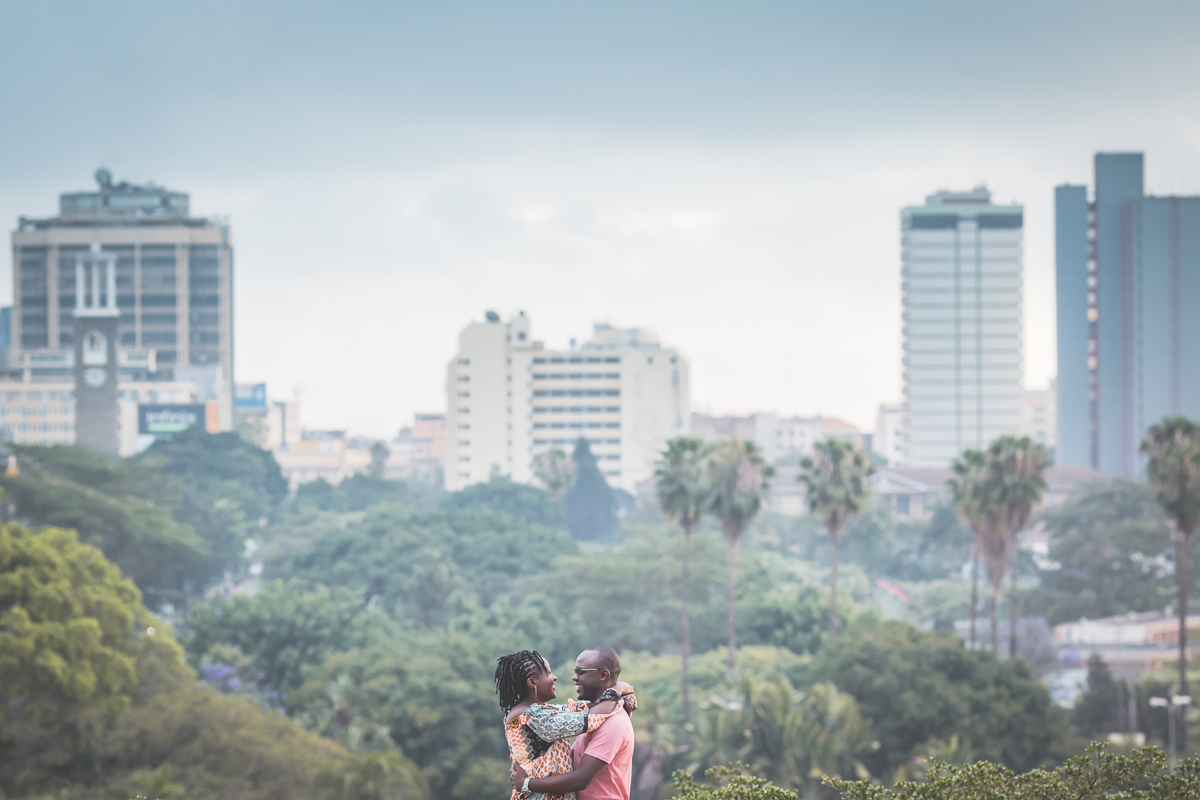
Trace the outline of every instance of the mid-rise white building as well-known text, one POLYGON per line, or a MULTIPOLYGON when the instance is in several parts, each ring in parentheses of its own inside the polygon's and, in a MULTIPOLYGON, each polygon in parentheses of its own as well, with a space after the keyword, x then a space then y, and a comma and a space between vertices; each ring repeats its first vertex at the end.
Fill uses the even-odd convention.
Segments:
POLYGON ((872 449, 874 453, 884 458, 889 465, 897 465, 902 463, 904 457, 903 434, 903 405, 898 403, 880 405, 878 412, 874 434, 872 440, 872 449))
POLYGON ((794 465, 799 458, 810 454, 814 444, 833 438, 847 439, 863 447, 863 435, 856 427, 839 419, 827 417, 804 417, 800 416, 780 417, 775 412, 758 412, 745 416, 716 416, 704 413, 692 413, 692 434, 709 443, 732 436, 756 443, 768 463, 794 465))
POLYGON ((1026 390, 1023 394, 1022 416, 1020 433, 1031 438, 1036 442, 1053 450, 1057 445, 1056 426, 1057 421, 1056 398, 1056 382, 1052 380, 1048 389, 1040 390, 1026 390))
POLYGON ((522 313, 504 323, 496 312, 488 312, 483 322, 469 324, 460 334, 458 352, 447 368, 447 410, 445 432, 445 486, 450 492, 501 475, 526 484, 534 482, 534 458, 556 448, 569 454, 580 436, 586 439, 610 485, 634 492, 638 483, 650 477, 667 440, 690 431, 690 387, 688 363, 677 351, 663 348, 651 332, 641 329, 619 329, 597 322, 592 340, 575 349, 552 351, 530 337, 530 320, 522 313))
POLYGON ((1023 208, 1018 205, 994 205, 986 187, 967 192, 937 192, 923 205, 902 210, 902 265, 904 412, 905 463, 915 466, 944 467, 968 448, 984 448, 1002 434, 1016 433, 1021 425, 1023 353, 1022 305, 1023 299, 1023 208))

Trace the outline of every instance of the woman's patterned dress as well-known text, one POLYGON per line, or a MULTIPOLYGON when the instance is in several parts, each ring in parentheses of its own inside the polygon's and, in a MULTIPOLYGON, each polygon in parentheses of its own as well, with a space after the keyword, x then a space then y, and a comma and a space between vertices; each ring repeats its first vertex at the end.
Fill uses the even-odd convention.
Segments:
MULTIPOLYGON (((588 702, 571 700, 565 706, 545 703, 532 705, 516 718, 505 724, 505 733, 511 756, 531 778, 543 777, 572 771, 572 757, 568 738, 595 730, 614 713, 622 712, 620 705, 613 713, 588 715, 588 702)), ((530 800, 574 800, 575 793, 548 795, 534 792, 529 795, 530 800)), ((521 795, 514 790, 511 800, 515 800, 521 795)))

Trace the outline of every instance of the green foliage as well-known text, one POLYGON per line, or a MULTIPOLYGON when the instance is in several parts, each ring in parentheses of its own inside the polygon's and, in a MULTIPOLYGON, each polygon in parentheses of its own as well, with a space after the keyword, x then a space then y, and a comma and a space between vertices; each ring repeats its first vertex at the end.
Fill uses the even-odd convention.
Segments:
POLYGON ((664 513, 688 531, 701 520, 710 503, 711 486, 705 463, 708 448, 702 440, 684 436, 670 440, 655 470, 655 484, 658 501, 664 513))
MULTIPOLYGON (((800 654, 815 654, 828 641, 829 627, 829 603, 827 594, 811 586, 797 585, 788 590, 751 594, 739 608, 739 615, 744 621, 741 625, 741 635, 744 642, 783 647, 800 654)), ((844 629, 851 619, 851 611, 844 607, 839 612, 839 628, 844 629)))
POLYGON ((95 800, 147 790, 164 797, 183 784, 190 800, 236 797, 251 800, 282 800, 304 794, 317 770, 341 756, 341 748, 304 731, 278 713, 264 713, 257 704, 222 695, 200 684, 182 662, 182 653, 166 626, 154 620, 138 601, 136 589, 94 548, 77 543, 72 532, 49 529, 34 534, 7 524, 0 528, 0 630, 13 638, 0 643, 0 795, 13 796, 66 793, 83 800, 95 800), (25 608, 32 627, 13 624, 12 610, 25 608), (26 633, 33 633, 34 650, 28 649, 26 633))
POLYGON ((1147 458, 1147 476, 1155 491, 1158 502, 1174 521, 1180 533, 1189 537, 1200 523, 1200 426, 1183 416, 1164 420, 1148 429, 1140 450, 1147 458))
POLYGON ((750 774, 741 763, 734 765, 711 767, 705 774, 706 784, 698 784, 685 771, 677 771, 673 777, 676 796, 682 800, 797 800, 797 792, 785 790, 771 784, 765 779, 750 774))
MULTIPOLYGON (((937 504, 929 519, 897 521, 892 505, 885 498, 873 496, 868 499, 862 516, 850 518, 839 540, 839 563, 858 565, 871 577, 885 577, 895 580, 926 581, 957 578, 970 557, 971 533, 950 504, 937 504)), ((796 521, 796 554, 826 566, 830 561, 831 543, 818 516, 807 515, 796 521)))
POLYGON ((367 644, 372 619, 359 613, 365 603, 360 590, 318 585, 310 589, 302 582, 277 580, 268 583, 254 596, 242 595, 197 606, 189 623, 192 633, 186 644, 195 663, 216 645, 231 645, 250 658, 268 687, 286 691, 300 687, 304 667, 320 664, 328 654, 352 649, 367 644))
POLYGON ((1063 504, 1045 509, 1038 515, 1049 535, 1049 567, 1040 571, 1040 585, 1030 591, 1030 605, 1045 615, 1051 624, 1087 617, 1105 617, 1131 612, 1159 610, 1172 601, 1173 571, 1170 567, 1171 533, 1161 509, 1156 504, 1152 489, 1143 483, 1124 478, 1088 482, 1077 489, 1063 504))
POLYGON ((0 525, 0 698, 27 705, 41 717, 66 707, 97 706, 116 711, 124 704, 123 689, 135 681, 134 661, 150 615, 143 610, 137 590, 96 548, 79 543, 73 531, 48 528, 36 533, 11 524, 0 525))
POLYGON ((881 745, 879 750, 862 756, 872 775, 887 775, 912 757, 914 746, 932 739, 957 735, 980 755, 1021 771, 1066 757, 1074 746, 1060 710, 1052 704, 1045 688, 1032 678, 1023 660, 998 662, 990 653, 967 650, 952 633, 923 632, 899 622, 866 623, 855 626, 818 656, 817 679, 834 681, 839 688, 854 696, 881 745))
POLYGON ((303 484, 298 488, 296 505, 300 507, 311 507, 325 511, 346 512, 357 512, 384 503, 414 507, 432 507, 435 491, 423 484, 391 480, 369 474, 359 473, 343 480, 335 486, 322 479, 303 484))
POLYGON ((576 475, 576 466, 574 461, 568 458, 564 452, 556 448, 538 454, 534 460, 534 471, 535 475, 549 493, 553 501, 557 504, 567 490, 573 485, 576 475))
POLYGON ((1031 800, 1102 800, 1113 797, 1147 800, 1190 800, 1200 795, 1200 756, 1185 761, 1172 772, 1166 772, 1163 752, 1157 748, 1140 748, 1127 757, 1108 753, 1104 745, 1092 744, 1087 755, 1073 758, 1053 771, 1035 769, 1023 774, 1015 774, 1002 766, 984 761, 965 766, 937 765, 923 782, 901 782, 886 788, 863 781, 829 781, 845 800, 1031 800))
POLYGON ((1088 661, 1088 671, 1087 688, 1072 711, 1071 720, 1073 726, 1080 735, 1090 739, 1101 738, 1114 729, 1115 715, 1119 707, 1120 696, 1117 683, 1113 678, 1108 667, 1099 655, 1093 654, 1088 661))
POLYGON ((415 511, 403 506, 378 505, 359 519, 317 519, 310 541, 289 554, 288 560, 267 562, 268 577, 298 578, 310 583, 358 590, 367 598, 378 596, 377 604, 403 622, 427 626, 445 626, 455 609, 455 597, 475 597, 480 604, 489 605, 524 577, 546 570, 557 555, 577 553, 576 546, 564 532, 546 527, 525 525, 505 516, 469 511, 443 513, 415 511))
MULTIPOLYGON (((560 558, 536 580, 527 582, 529 594, 522 606, 543 608, 535 628, 572 627, 577 631, 563 649, 541 650, 555 663, 601 641, 624 652, 643 650, 656 653, 677 649, 680 638, 680 572, 678 567, 683 541, 670 527, 654 527, 631 537, 622 548, 560 558)), ((726 609, 724 585, 727 564, 718 535, 708 530, 693 536, 691 637, 697 653, 719 646, 724 636, 726 609)), ((744 607, 769 590, 770 580, 757 557, 749 556, 739 565, 739 602, 744 607)))
POLYGON ((327 689, 329 682, 344 678, 344 697, 362 716, 362 722, 385 726, 400 749, 420 766, 434 797, 474 800, 479 779, 459 786, 465 766, 481 758, 507 762, 507 752, 502 735, 502 720, 492 681, 496 655, 513 650, 513 645, 500 632, 480 629, 469 632, 405 633, 366 649, 332 655, 317 669, 313 670, 304 686, 289 698, 289 704, 295 712, 319 717, 330 712, 333 702, 327 689))
POLYGON ((760 450, 754 443, 743 441, 735 436, 715 444, 709 449, 707 461, 710 490, 708 512, 719 520, 727 543, 734 548, 748 526, 761 509, 769 489, 767 481, 773 473, 773 468, 766 463, 760 450))
POLYGON ((869 777, 860 756, 877 748, 853 698, 841 692, 832 683, 817 683, 799 692, 783 677, 764 679, 743 677, 737 690, 711 700, 701 722, 698 734, 698 755, 703 764, 717 765, 735 760, 747 763, 759 774, 787 789, 815 789, 822 775, 869 777))
POLYGON ((535 525, 556 526, 559 521, 559 512, 556 504, 548 491, 524 484, 518 484, 505 477, 497 477, 485 483, 477 483, 450 495, 443 501, 442 508, 453 511, 465 511, 472 510, 506 515, 517 521, 535 525))
POLYGON ((268 517, 279 502, 287 496, 288 485, 271 453, 243 439, 235 433, 210 434, 198 428, 191 428, 168 439, 158 440, 139 456, 139 460, 178 477, 208 497, 221 498, 236 505, 249 523, 256 524, 260 518, 268 517))
POLYGON ((188 512, 200 518, 202 501, 181 482, 163 474, 142 470, 137 463, 113 459, 82 447, 61 445, 50 447, 14 447, 22 474, 0 477, 6 500, 14 505, 17 517, 33 525, 75 529, 82 541, 94 544, 140 586, 179 589, 186 575, 197 579, 212 572, 205 565, 221 545, 223 536, 215 523, 202 529, 213 538, 205 543, 192 527, 174 519, 171 511, 188 512))
POLYGON ((867 479, 873 470, 865 454, 851 440, 829 439, 814 444, 812 455, 801 458, 798 479, 805 487, 805 497, 811 512, 821 517, 830 536, 836 539, 850 518, 861 515, 865 509, 869 491, 867 479))
POLYGON ((575 464, 575 477, 573 485, 563 495, 566 524, 575 539, 585 541, 610 541, 615 530, 617 522, 617 499, 600 470, 585 438, 581 437, 577 440, 572 458, 575 464))
POLYGON ((375 751, 362 753, 349 753, 338 763, 319 772, 314 783, 314 795, 317 800, 425 800, 428 796, 428 786, 416 765, 396 751, 375 751))

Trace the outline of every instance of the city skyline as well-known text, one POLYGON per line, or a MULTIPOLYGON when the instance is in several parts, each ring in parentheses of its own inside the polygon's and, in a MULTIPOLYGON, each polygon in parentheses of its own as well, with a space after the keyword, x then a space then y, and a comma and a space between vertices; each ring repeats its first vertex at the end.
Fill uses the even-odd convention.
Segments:
POLYGON ((1055 374, 1053 186, 1088 182, 1094 151, 1146 151, 1146 193, 1193 194, 1200 188, 1196 88, 1185 77, 1200 70, 1191 40, 1200 10, 1161 2, 1134 14, 1117 4, 1090 8, 1016 6, 1010 22, 995 26, 983 10, 960 8, 933 26, 921 21, 942 7, 805 10, 770 3, 735 13, 709 6, 692 16, 669 4, 595 18, 586 12, 514 3, 508 15, 452 18, 442 11, 378 7, 375 20, 320 10, 224 6, 215 14, 179 9, 97 11, 73 6, 34 15, 6 8, 3 21, 25 34, 0 59, 9 80, 0 87, 6 108, 26 108, 53 92, 37 123, 0 131, 7 158, 0 169, 0 218, 50 215, 59 191, 86 188, 96 167, 189 192, 195 215, 227 214, 238 233, 237 378, 265 382, 285 400, 300 383, 307 423, 389 437, 416 412, 440 409, 442 369, 461 326, 487 309, 535 316, 548 346, 562 347, 596 321, 651 328, 692 361, 694 406, 722 414, 774 409, 781 414, 838 415, 870 431, 878 404, 900 399, 900 282, 895 213, 933 191, 989 184, 998 201, 1026 206, 1026 385, 1038 389, 1055 374), (939 93, 914 91, 937 75, 939 93), (172 69, 130 69, 143 63, 172 64, 172 69))

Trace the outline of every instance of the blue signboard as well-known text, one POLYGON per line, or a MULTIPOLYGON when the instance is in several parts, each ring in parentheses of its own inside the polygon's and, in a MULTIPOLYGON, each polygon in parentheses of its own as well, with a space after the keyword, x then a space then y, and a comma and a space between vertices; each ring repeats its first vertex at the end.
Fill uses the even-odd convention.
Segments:
POLYGON ((265 409, 267 405, 266 383, 257 384, 236 384, 234 394, 235 406, 240 409, 265 409))

